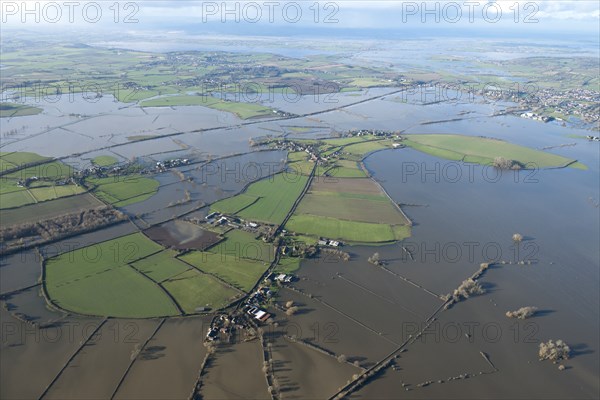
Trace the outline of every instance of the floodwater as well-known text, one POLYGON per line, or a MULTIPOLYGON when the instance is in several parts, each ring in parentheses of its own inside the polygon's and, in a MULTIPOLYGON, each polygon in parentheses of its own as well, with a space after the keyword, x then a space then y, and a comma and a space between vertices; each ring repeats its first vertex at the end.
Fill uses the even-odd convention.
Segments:
POLYGON ((204 337, 210 324, 210 317, 172 318, 165 322, 148 343, 133 365, 115 396, 116 399, 181 399, 188 398, 198 379, 202 362, 206 354, 206 349, 203 344, 204 337))
POLYGON ((57 380, 50 388, 45 398, 52 399, 106 399, 111 397, 135 356, 137 351, 152 334, 160 322, 155 320, 110 320, 103 324, 101 328, 77 353, 57 380), (98 379, 98 371, 102 371, 102 379, 98 379))
POLYGON ((81 342, 86 339, 98 325, 100 321, 71 317, 52 327, 41 329, 16 319, 10 315, 3 307, 0 311, 1 324, 3 328, 0 363, 2 374, 2 385, 0 385, 1 398, 23 399, 39 398, 69 359, 79 347, 81 342))
POLYGON ((270 399, 267 389, 267 384, 265 376, 261 369, 263 365, 263 350, 258 340, 247 342, 243 342, 232 345, 223 345, 219 347, 209 361, 203 373, 202 384, 200 392, 203 399, 248 398, 253 399, 270 399))
MULTIPOLYGON (((257 122, 246 126, 233 115, 200 107, 157 109, 116 104, 106 96, 93 106, 56 103, 41 115, 3 120, 2 132, 16 130, 2 145, 2 151, 30 150, 48 156, 71 156, 67 161, 86 163, 95 155, 115 153, 121 161, 140 156, 152 160, 188 155, 196 161, 251 151, 249 138, 271 134, 320 135, 329 130, 342 131, 355 128, 399 130, 409 133, 450 133, 495 137, 535 148, 577 143, 547 151, 584 162, 588 170, 562 169, 509 172, 498 176, 495 170, 437 159, 410 149, 379 151, 366 159, 366 166, 414 223, 412 237, 399 244, 372 248, 360 246, 344 248, 353 256, 350 262, 330 263, 322 259, 304 261, 294 286, 304 294, 288 289, 280 290, 280 301, 293 300, 301 310, 289 318, 273 310, 282 330, 367 368, 404 346, 394 365, 351 396, 362 398, 394 398, 406 395, 416 398, 474 397, 594 398, 600 389, 598 378, 599 326, 600 238, 598 144, 568 137, 588 132, 507 116, 491 116, 509 105, 467 100, 421 105, 418 92, 405 98, 399 94, 295 120, 257 122), (439 313, 440 296, 451 292, 487 260, 497 262, 480 279, 487 292, 439 313), (562 373, 551 363, 537 361, 537 343, 550 339, 563 339, 572 346, 573 356, 562 373), (489 325, 503 333, 498 341, 479 331, 455 341, 448 328, 489 325), (425 343, 410 337, 433 313, 442 333, 425 343), (504 313, 529 304, 543 311, 517 326, 504 313), (161 135, 186 131, 181 135, 136 143, 126 138, 133 135, 161 135), (386 269, 368 264, 367 258, 377 250, 386 269), (510 237, 518 231, 526 239, 515 245, 510 237), (294 132, 289 126, 313 127, 314 131, 294 132), (497 371, 479 354, 486 353, 497 371), (192 130, 231 126, 204 132, 192 130)), ((212 166, 179 168, 185 180, 170 171, 156 176, 160 183, 158 194, 145 201, 125 207, 127 213, 153 225, 184 214, 203 217, 203 205, 237 194, 250 182, 283 169, 284 152, 265 151, 214 161, 212 166), (253 163, 271 167, 243 170, 253 163)), ((194 386, 205 351, 202 342, 205 320, 167 320, 135 361, 116 393, 116 398, 131 398, 133 393, 142 393, 145 398, 187 398, 194 386)), ((79 326, 77 341, 26 340, 2 331, 2 398, 35 398, 41 394, 87 337, 79 326)), ((77 354, 47 394, 51 397, 110 397, 130 364, 135 344, 109 341, 105 335, 93 341, 77 354)), ((268 398, 260 345, 257 341, 220 348, 203 374, 202 396, 217 399, 239 395, 255 398, 268 398), (230 377, 244 365, 240 380, 230 377)), ((279 368, 276 372, 289 387, 288 396, 319 396, 344 384, 346 364, 335 370, 336 379, 325 384, 312 374, 286 370, 290 362, 308 366, 324 362, 301 343, 273 349, 279 368)), ((44 331, 16 320, 9 312, 20 312, 38 322, 81 320, 47 309, 37 287, 3 298, 2 325, 43 337, 44 331)), ((6 294, 38 283, 40 258, 31 251, 2 258, 0 292, 6 294)), ((42 254, 51 256, 136 231, 134 224, 124 223, 42 247, 42 254)), ((329 111, 331 104, 308 97, 296 103, 277 98, 276 107, 293 112, 329 111)), ((159 321, 140 321, 140 341, 148 340, 159 321)), ((340 95, 345 105, 385 91, 340 95)))

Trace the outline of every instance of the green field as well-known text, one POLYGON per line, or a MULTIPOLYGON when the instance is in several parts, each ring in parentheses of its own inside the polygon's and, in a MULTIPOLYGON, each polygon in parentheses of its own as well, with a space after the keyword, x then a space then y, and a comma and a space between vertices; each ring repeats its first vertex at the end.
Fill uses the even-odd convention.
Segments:
POLYGON ((296 233, 317 237, 323 237, 353 242, 370 243, 390 242, 410 236, 409 222, 373 180, 367 178, 357 179, 350 178, 342 179, 335 178, 335 180, 314 180, 292 217, 286 225, 286 229, 296 233))
MULTIPOLYGON (((61 198, 51 201, 28 205, 16 208, 0 210, 0 219, 3 225, 10 225, 20 223, 35 222, 40 220, 52 218, 67 213, 74 213, 85 209, 98 207, 104 204, 90 194, 83 194, 75 196, 61 198)), ((2 206, 4 206, 5 196, 10 198, 13 194, 12 193, 1 195, 1 200, 2 206)), ((20 193, 28 194, 26 192, 19 192, 20 193)))
POLYGON ((211 212, 217 211, 226 214, 232 215, 249 206, 258 200, 258 197, 245 194, 241 194, 236 196, 219 201, 211 205, 211 212))
POLYGON ((386 224, 403 224, 407 221, 402 216, 385 196, 369 196, 369 198, 361 198, 355 197, 350 194, 326 192, 319 191, 314 193, 308 193, 299 206, 296 212, 298 214, 309 214, 342 219, 346 220, 386 224))
POLYGON ((159 107, 182 106, 191 106, 198 105, 207 107, 220 101, 216 97, 197 95, 198 96, 188 95, 179 95, 177 96, 167 96, 143 101, 140 105, 144 107, 159 107))
MULTIPOLYGON (((486 138, 457 135, 437 134, 422 134, 418 135, 406 135, 406 139, 403 143, 415 149, 440 158, 486 165, 492 165, 495 157, 502 157, 508 160, 513 160, 531 168, 562 167, 571 164, 575 161, 561 156, 509 143, 504 141, 486 138)), ((581 168, 581 164, 573 166, 581 168)))
POLYGON ((83 187, 72 184, 64 184, 66 179, 72 176, 74 170, 70 166, 30 152, 16 152, 10 153, 2 152, 0 156, 0 165, 3 171, 7 171, 0 181, 0 209, 9 209, 83 193, 87 190, 83 187), (37 162, 45 162, 45 163, 10 172, 15 168, 37 162), (19 185, 19 181, 29 181, 27 188, 19 185))
POLYGON ((21 105, 10 103, 0 103, 0 118, 11 117, 27 116, 36 115, 42 112, 41 108, 34 107, 26 105, 21 105))
POLYGON ((225 101, 214 97, 198 95, 199 96, 185 95, 179 96, 167 96, 144 101, 140 105, 144 107, 159 107, 182 106, 202 106, 218 110, 234 113, 241 119, 246 119, 260 116, 273 114, 273 110, 256 103, 245 103, 225 101))
MULTIPOLYGON (((299 174, 308 176, 312 171, 315 167, 315 163, 309 160, 307 153, 303 151, 297 152, 289 152, 287 156, 287 166, 291 173, 295 174, 299 174)), ((322 169, 322 167, 318 166, 317 167, 318 170, 322 169)))
POLYGON ((213 247, 208 250, 210 253, 217 254, 221 254, 227 256, 231 255, 237 257, 270 263, 274 256, 273 245, 256 239, 254 234, 237 229, 233 229, 225 234, 225 240, 221 241, 213 247))
POLYGON ((46 163, 26 168, 16 171, 8 173, 2 177, 5 179, 25 179, 34 177, 52 179, 67 178, 73 175, 73 168, 58 161, 52 161, 46 163))
POLYGON ((296 200, 300 195, 307 182, 309 177, 292 174, 286 174, 280 173, 257 182, 250 185, 244 194, 248 196, 258 197, 258 200, 237 214, 241 217, 246 220, 277 224, 281 224, 296 200))
POLYGON ((372 152, 388 148, 391 148, 391 142, 388 140, 374 140, 372 141, 368 141, 361 143, 352 144, 347 146, 343 148, 343 151, 349 153, 358 157, 363 157, 372 152))
POLYGON ((103 155, 105 156, 98 156, 92 159, 92 163, 95 165, 99 166, 104 167, 110 166, 115 164, 119 161, 116 157, 103 155))
POLYGON ((214 310, 224 307, 233 301, 241 293, 223 284, 210 275, 201 273, 195 270, 189 270, 168 280, 163 283, 163 287, 170 293, 185 312, 189 314, 194 313, 198 307, 208 307, 214 310))
POLYGON ((2 171, 18 166, 35 162, 47 161, 51 159, 50 158, 38 155, 39 154, 28 152, 0 152, 0 166, 2 171))
POLYGON ((274 270, 275 272, 289 274, 293 273, 300 268, 301 258, 297 257, 281 257, 277 265, 274 270))
POLYGON ((131 264, 132 266, 155 281, 157 282, 161 282, 186 271, 191 268, 174 257, 178 254, 174 251, 170 250, 165 250, 161 252, 150 256, 131 264))
POLYGON ((252 288, 260 277, 268 268, 269 264, 264 262, 240 258, 233 254, 217 254, 209 252, 191 252, 181 257, 181 259, 193 265, 204 272, 212 274, 227 282, 233 286, 248 293, 252 288))
POLYGON ((324 237, 352 242, 369 243, 376 243, 391 242, 410 237, 410 227, 404 225, 400 226, 392 226, 385 224, 369 223, 344 220, 328 217, 304 214, 292 216, 286 226, 288 230, 316 237, 324 237))
POLYGON ((36 202, 41 202, 51 200, 83 193, 86 191, 83 187, 74 185, 63 185, 61 186, 53 186, 37 187, 29 189, 30 194, 35 198, 36 202))
POLYGON ((82 314, 104 316, 144 318, 179 314, 178 310, 166 293, 157 285, 127 264, 161 250, 160 246, 148 239, 140 233, 135 233, 57 256, 46 261, 45 266, 45 287, 51 300, 63 309, 82 314))
POLYGON ((252 234, 237 230, 232 230, 226 234, 226 240, 221 242, 216 246, 205 252, 196 251, 182 255, 181 259, 204 272, 214 275, 234 286, 244 291, 249 291, 268 267, 274 255, 272 245, 256 240, 252 234))
POLYGON ((366 173, 359 165, 356 161, 346 160, 337 160, 333 166, 324 173, 328 176, 340 178, 363 178, 368 177, 366 173))
POLYGON ((128 175, 126 176, 120 176, 101 178, 89 178, 88 182, 94 186, 93 192, 100 199, 117 207, 123 207, 138 202, 143 201, 154 195, 157 191, 160 183, 155 179, 144 177, 140 175, 128 175))
POLYGON ((27 205, 36 203, 36 201, 29 191, 25 188, 19 188, 19 190, 11 190, 7 192, 0 192, 0 210, 15 208, 27 205))

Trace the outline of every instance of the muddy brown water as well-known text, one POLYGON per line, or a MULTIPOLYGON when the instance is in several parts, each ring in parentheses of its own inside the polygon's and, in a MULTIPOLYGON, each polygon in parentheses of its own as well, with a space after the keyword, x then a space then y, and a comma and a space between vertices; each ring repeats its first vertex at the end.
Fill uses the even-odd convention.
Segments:
POLYGON ((206 350, 203 341, 210 323, 210 317, 194 317, 190 318, 179 318, 167 320, 156 334, 148 343, 132 367, 115 396, 116 399, 131 400, 142 398, 147 399, 187 399, 191 393, 198 379, 200 368, 206 354, 206 350))
POLYGON ((223 345, 219 347, 214 355, 210 360, 202 377, 202 384, 200 392, 203 399, 227 399, 236 398, 259 399, 270 399, 265 376, 262 371, 263 361, 263 351, 259 340, 243 342, 232 345, 223 345))
POLYGON ((23 252, 6 256, 0 257, 0 294, 11 292, 32 285, 37 284, 41 273, 41 260, 34 250, 28 250, 23 252))
POLYGON ((329 398, 355 374, 362 370, 345 362, 341 363, 333 356, 322 353, 299 342, 293 342, 285 337, 285 331, 273 331, 265 340, 271 344, 270 350, 274 374, 281 387, 280 391, 282 398, 291 399, 329 398))
POLYGON ((110 398, 135 355, 137 349, 141 347, 160 322, 156 320, 108 320, 86 345, 80 350, 48 392, 44 398, 53 399, 105 399, 110 398), (103 371, 99 377, 98 371, 103 371))
POLYGON ((81 342, 99 325, 99 320, 71 317, 50 328, 41 329, 13 318, 3 307, 0 311, 2 331, 0 366, 2 373, 2 383, 0 387, 0 397, 8 399, 27 399, 38 398, 67 362, 71 356, 79 347, 81 342))
POLYGON ((279 291, 282 306, 290 299, 300 309, 292 316, 286 316, 284 312, 276 309, 268 310, 275 316, 275 320, 280 326, 285 336, 293 336, 338 355, 344 354, 350 362, 358 361, 362 367, 371 366, 398 347, 394 342, 334 309, 306 296, 284 288, 279 291))

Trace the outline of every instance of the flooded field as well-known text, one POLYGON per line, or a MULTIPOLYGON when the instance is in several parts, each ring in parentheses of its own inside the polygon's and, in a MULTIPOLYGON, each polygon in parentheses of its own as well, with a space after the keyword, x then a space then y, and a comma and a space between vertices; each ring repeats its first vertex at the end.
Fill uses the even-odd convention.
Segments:
POLYGON ((147 229, 145 233, 149 238, 168 248, 174 248, 180 250, 189 250, 187 249, 203 250, 212 246, 222 240, 216 233, 202 229, 196 225, 185 221, 174 220, 165 224, 147 229))
POLYGON ((201 366, 207 351, 202 342, 209 325, 210 318, 197 318, 174 319, 167 320, 154 335, 138 356, 115 395, 116 399, 128 400, 142 397, 148 399, 183 399, 188 398, 198 379, 201 366))
POLYGON ((75 357, 70 361, 44 397, 51 399, 88 399, 111 398, 132 361, 143 344, 152 334, 158 325, 159 321, 108 320, 102 324, 101 328, 93 335, 77 353, 75 357), (110 373, 103 373, 102 380, 98 379, 97 370, 110 371, 110 373))
POLYGON ((272 362, 273 373, 281 387, 280 391, 283 398, 296 399, 321 398, 328 398, 349 380, 355 374, 361 370, 347 362, 340 362, 335 357, 308 346, 300 342, 295 342, 285 336, 285 330, 271 332, 267 337, 267 341, 272 362))
MULTIPOLYGON (((250 183, 285 170, 286 151, 267 151, 251 146, 251 138, 274 136, 317 138, 352 129, 379 129, 409 133, 445 133, 492 137, 565 156, 585 164, 588 170, 556 169, 500 172, 473 165, 443 160, 409 149, 376 151, 364 161, 369 172, 413 222, 412 237, 390 246, 344 246, 350 261, 323 255, 303 261, 293 284, 278 289, 277 298, 268 307, 273 323, 263 325, 272 376, 276 378, 281 398, 328 398, 369 368, 393 361, 346 398, 593 398, 598 394, 599 310, 599 172, 597 144, 570 137, 588 132, 499 114, 511 105, 477 100, 426 104, 419 96, 380 88, 338 94, 332 104, 330 95, 306 96, 293 103, 277 95, 269 106, 300 115, 296 118, 243 120, 229 113, 198 106, 158 108, 119 103, 107 95, 96 103, 62 102, 46 107, 41 115, 5 120, 0 132, 17 131, 1 144, 2 151, 33 151, 45 156, 62 157, 72 166, 88 165, 95 156, 112 155, 122 162, 140 159, 151 164, 171 158, 190 158, 194 163, 151 175, 161 184, 156 195, 121 209, 133 220, 1 258, 0 289, 2 296, 2 398, 97 399, 189 399, 199 381, 198 395, 206 399, 240 398, 271 399, 261 340, 216 345, 214 353, 203 344, 215 312, 202 308, 203 317, 128 320, 82 318, 53 311, 40 294, 42 256, 48 258, 142 230, 161 245, 179 250, 202 249, 220 240, 218 235, 188 221, 203 220, 213 202, 240 194, 250 183), (460 301, 444 311, 445 298, 485 262, 493 263, 479 280, 485 293, 460 301), (572 357, 561 372, 554 363, 538 361, 539 342, 564 338, 572 348, 572 357), (537 306, 538 314, 526 321, 506 318, 506 312, 525 306, 537 306), (284 306, 290 300, 298 310, 287 316, 284 306), (367 261, 377 251, 381 266, 367 261), (525 237, 516 244, 511 237, 517 232, 525 237), (576 141, 574 146, 553 147, 576 141)), ((34 205, 20 209, 21 215, 7 220, 35 220, 34 205)), ((372 189, 361 192, 358 180, 342 182, 358 195, 374 194, 372 189)), ((331 190, 336 185, 319 182, 313 186, 331 190)))
POLYGON ((200 391, 202 398, 207 399, 242 398, 267 399, 271 397, 267 389, 267 383, 264 374, 261 370, 263 363, 263 351, 259 342, 255 340, 250 342, 244 342, 231 345, 223 345, 216 349, 215 356, 210 358, 202 376, 202 385, 200 391), (237 370, 240 372, 234 378, 232 374, 237 370))
POLYGON ((77 318, 71 318, 62 321, 54 327, 41 329, 13 318, 3 307, 0 311, 1 322, 4 329, 1 346, 2 356, 0 362, 2 373, 2 384, 0 388, 2 398, 28 399, 40 397, 75 352, 98 325, 101 321, 77 318))

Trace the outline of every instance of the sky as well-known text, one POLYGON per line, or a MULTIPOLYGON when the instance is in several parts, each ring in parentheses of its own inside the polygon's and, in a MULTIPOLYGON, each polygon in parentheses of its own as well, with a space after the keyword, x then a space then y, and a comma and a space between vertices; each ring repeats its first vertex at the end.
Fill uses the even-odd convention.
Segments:
POLYGON ((523 0, 477 1, 466 0, 416 1, 326 1, 281 1, 269 0, 247 1, 161 1, 157 0, 139 1, 13 1, 1 0, 1 17, 3 28, 48 29, 74 28, 140 31, 145 30, 200 31, 235 34, 293 35, 300 31, 304 34, 332 32, 381 31, 409 33, 430 32, 452 32, 468 34, 474 31, 491 34, 529 33, 539 35, 569 33, 585 35, 597 40, 600 23, 600 0, 547 0, 527 1, 523 0))

